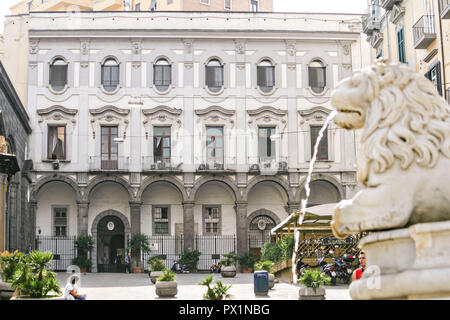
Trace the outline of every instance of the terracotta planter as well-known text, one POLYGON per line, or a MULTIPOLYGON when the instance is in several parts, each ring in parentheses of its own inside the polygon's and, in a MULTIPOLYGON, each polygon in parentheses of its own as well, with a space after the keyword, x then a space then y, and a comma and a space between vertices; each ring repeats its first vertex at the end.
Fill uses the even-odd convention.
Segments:
POLYGON ((3 282, 1 279, 0 282, 0 300, 8 300, 12 298, 14 294, 14 290, 11 288, 11 284, 6 282, 3 282))
POLYGON ((234 266, 222 266, 221 269, 221 273, 222 277, 235 277, 236 275, 236 267, 234 266))
POLYGON ((163 271, 151 271, 150 273, 149 271, 149 276, 151 280, 151 281, 154 285, 157 281, 157 277, 158 279, 161 275, 162 277, 163 271))
POLYGON ((250 268, 246 269, 242 269, 242 273, 252 273, 253 272, 253 268, 250 268))
POLYGON ((142 267, 134 267, 133 269, 133 273, 142 273, 142 267))
POLYGON ((174 297, 177 293, 178 292, 177 287, 177 282, 175 281, 157 281, 155 285, 156 290, 156 294, 160 297, 174 297))
POLYGON ((299 291, 299 300, 325 300, 325 288, 323 287, 317 287, 315 292, 314 289, 305 287, 301 287, 299 291))

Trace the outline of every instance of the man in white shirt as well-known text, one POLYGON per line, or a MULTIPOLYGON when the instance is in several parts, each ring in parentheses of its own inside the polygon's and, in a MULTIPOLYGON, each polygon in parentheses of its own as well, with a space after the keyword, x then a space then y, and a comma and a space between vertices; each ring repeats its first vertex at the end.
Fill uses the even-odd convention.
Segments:
POLYGON ((79 280, 79 276, 77 275, 72 275, 69 279, 66 286, 65 285, 64 294, 65 300, 86 300, 86 296, 85 294, 81 295, 77 293, 77 288, 76 284, 77 284, 79 280))

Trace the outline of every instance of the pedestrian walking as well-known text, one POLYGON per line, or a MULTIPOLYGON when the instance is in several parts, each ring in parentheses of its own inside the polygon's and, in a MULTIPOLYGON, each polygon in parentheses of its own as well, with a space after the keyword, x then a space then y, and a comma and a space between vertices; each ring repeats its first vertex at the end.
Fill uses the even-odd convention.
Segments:
POLYGON ((125 262, 126 270, 127 273, 131 273, 131 254, 129 251, 125 258, 125 262))
POLYGON ((104 254, 103 259, 103 268, 104 270, 102 271, 106 272, 109 272, 109 260, 106 254, 104 254))

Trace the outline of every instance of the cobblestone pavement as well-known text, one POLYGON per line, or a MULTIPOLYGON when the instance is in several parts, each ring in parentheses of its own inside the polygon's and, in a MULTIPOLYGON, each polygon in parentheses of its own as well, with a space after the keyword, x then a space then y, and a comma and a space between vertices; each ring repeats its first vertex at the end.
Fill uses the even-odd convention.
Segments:
MULTIPOLYGON (((82 275, 81 278, 79 293, 86 294, 89 300, 145 300, 162 299, 157 296, 155 292, 155 286, 151 282, 147 274, 100 273, 88 273, 82 275)), ((262 297, 255 297, 253 290, 253 274, 247 274, 239 273, 233 278, 223 278, 218 274, 214 274, 214 279, 218 280, 227 285, 233 285, 229 291, 233 300, 264 300, 268 299, 279 300, 297 300, 298 296, 299 286, 282 281, 276 283, 273 289, 269 291, 268 296, 262 297)), ((202 296, 205 292, 206 288, 197 284, 209 274, 181 274, 176 276, 176 280, 178 284, 178 293, 176 297, 170 299, 193 300, 201 300, 202 296)), ((326 300, 350 300, 347 284, 327 287, 326 300)), ((63 273, 59 273, 58 278, 63 288, 65 286, 68 274, 63 273)))

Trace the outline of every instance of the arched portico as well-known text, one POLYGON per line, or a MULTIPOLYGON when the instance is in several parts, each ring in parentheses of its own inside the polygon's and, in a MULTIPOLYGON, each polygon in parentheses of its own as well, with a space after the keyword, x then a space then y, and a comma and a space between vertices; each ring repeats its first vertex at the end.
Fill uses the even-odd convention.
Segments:
POLYGON ((97 258, 98 250, 98 234, 99 222, 104 218, 110 216, 117 217, 123 223, 124 231, 123 230, 124 236, 124 248, 127 248, 128 239, 130 239, 131 227, 129 222, 126 216, 116 210, 110 209, 105 211, 104 211, 97 215, 94 219, 91 228, 91 232, 94 243, 94 246, 92 250, 92 272, 97 272, 98 270, 97 266, 98 262, 98 256, 97 258))
POLYGON ((85 190, 84 195, 84 199, 85 201, 89 201, 90 196, 92 192, 96 187, 102 183, 107 182, 112 182, 116 183, 120 185, 125 189, 129 196, 129 201, 134 201, 135 199, 134 193, 132 188, 129 182, 123 178, 118 176, 105 176, 101 175, 103 176, 98 176, 91 181, 90 181, 85 190))
MULTIPOLYGON (((312 174, 311 179, 310 186, 312 186, 314 182, 317 182, 322 181, 330 187, 334 188, 335 189, 331 190, 337 194, 333 197, 336 199, 332 200, 337 202, 345 198, 345 195, 344 190, 340 182, 334 177, 330 175, 322 174, 312 174)), ((305 193, 304 191, 306 184, 306 177, 301 183, 299 187, 298 191, 296 194, 295 201, 300 201, 305 197, 305 193)), ((310 196, 311 198, 311 194, 310 192, 310 196)))
POLYGON ((76 195, 76 198, 77 202, 81 202, 83 197, 81 190, 76 182, 72 178, 62 175, 54 175, 52 176, 47 176, 40 179, 34 185, 30 195, 30 201, 32 202, 36 202, 37 200, 37 196, 42 187, 47 184, 53 182, 62 182, 70 186, 74 191, 76 195))

